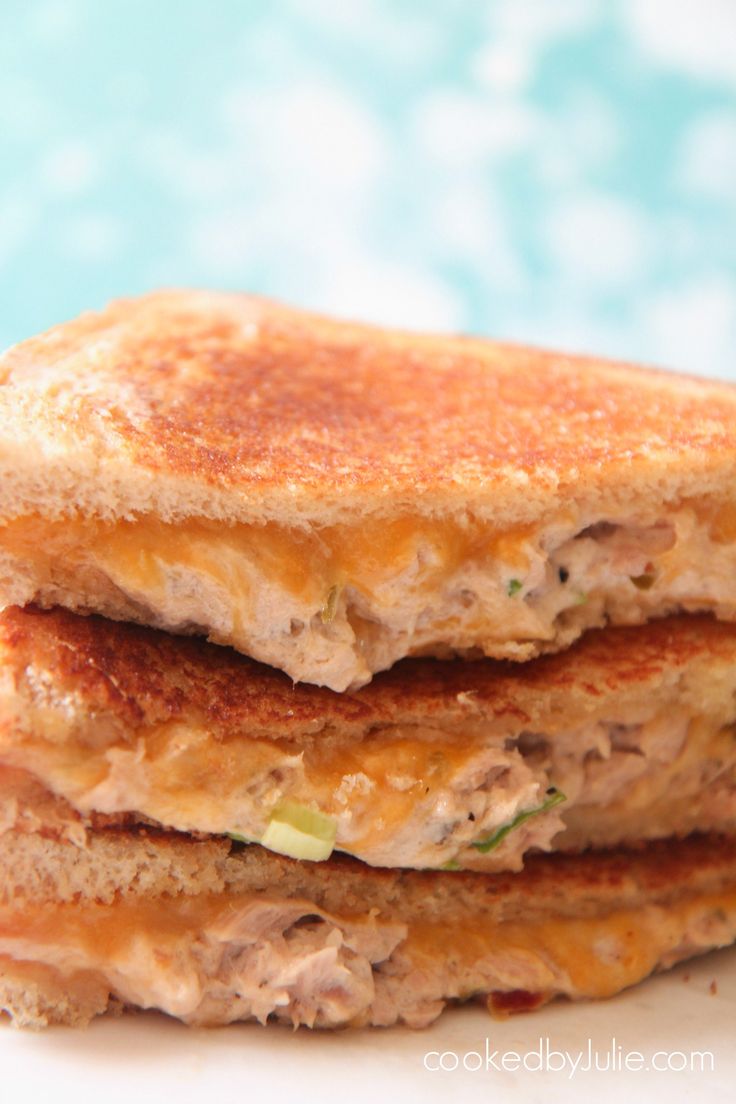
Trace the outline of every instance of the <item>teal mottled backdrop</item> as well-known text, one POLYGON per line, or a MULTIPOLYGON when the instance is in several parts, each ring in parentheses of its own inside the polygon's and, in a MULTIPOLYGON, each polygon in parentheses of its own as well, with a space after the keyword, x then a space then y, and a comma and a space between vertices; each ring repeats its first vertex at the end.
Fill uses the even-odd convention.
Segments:
POLYGON ((171 284, 243 287, 355 316, 422 327, 463 329, 653 361, 736 378, 736 3, 732 0, 275 0, 1 0, 0 13, 0 339, 3 345, 118 294, 171 284))

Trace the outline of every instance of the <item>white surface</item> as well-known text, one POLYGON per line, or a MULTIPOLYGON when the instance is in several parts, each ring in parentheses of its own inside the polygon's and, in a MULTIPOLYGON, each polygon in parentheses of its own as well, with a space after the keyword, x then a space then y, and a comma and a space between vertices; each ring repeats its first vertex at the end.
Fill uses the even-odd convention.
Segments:
POLYGON ((708 1104, 733 1101, 736 1083, 736 948, 697 959, 607 1002, 578 1004, 559 1002, 535 1014, 498 1022, 477 1009, 459 1009, 446 1014, 434 1027, 420 1033, 403 1029, 325 1033, 246 1025, 208 1031, 187 1029, 177 1022, 152 1014, 97 1021, 86 1032, 57 1028, 37 1034, 0 1026, 0 1101, 48 1101, 58 1104, 134 1104, 138 1102, 227 1104, 231 1101, 302 1104, 315 1100, 323 1104, 391 1104, 394 1100, 451 1101, 556 1102, 658 1101, 708 1100, 708 1104), (576 1052, 587 1047, 587 1039, 602 1054, 614 1045, 643 1054, 647 1062, 656 1051, 711 1051, 715 1072, 575 1072, 485 1071, 427 1072, 423 1063, 428 1051, 477 1052, 484 1054, 488 1038, 491 1051, 538 1051, 540 1036, 549 1038, 551 1048, 576 1052), (709 992, 714 979, 718 993, 709 992))

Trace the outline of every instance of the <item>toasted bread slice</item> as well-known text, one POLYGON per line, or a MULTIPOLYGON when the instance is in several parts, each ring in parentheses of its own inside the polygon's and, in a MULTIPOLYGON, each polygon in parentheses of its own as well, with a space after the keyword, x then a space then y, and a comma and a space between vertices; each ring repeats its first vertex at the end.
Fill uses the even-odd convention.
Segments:
POLYGON ((58 604, 182 632, 199 632, 286 671, 292 678, 346 690, 408 654, 477 654, 521 660, 566 646, 591 625, 639 622, 683 609, 736 617, 736 391, 731 387, 623 365, 465 338, 416 335, 333 321, 244 295, 174 291, 121 301, 17 346, 0 359, 0 602, 58 604))
POLYGON ((19 1024, 82 1023, 110 1008, 157 1008, 192 1024, 214 1025, 250 1019, 327 1027, 403 1022, 419 1028, 435 1020, 447 1003, 481 999, 496 1014, 532 1009, 556 997, 605 998, 680 960, 736 939, 736 840, 709 835, 578 856, 535 856, 521 874, 392 871, 370 868, 343 856, 322 864, 299 863, 254 846, 244 847, 219 838, 205 841, 139 828, 97 828, 81 843, 68 839, 63 822, 75 816, 61 801, 27 805, 22 785, 16 788, 17 823, 0 834, 0 1004, 19 1024))
POLYGON ((25 770, 74 805, 83 827, 106 817, 140 819, 188 833, 233 834, 303 858, 326 858, 333 846, 375 866, 496 870, 519 869, 528 851, 581 849, 708 830, 736 832, 736 626, 694 616, 591 632, 567 652, 522 665, 483 660, 473 664, 408 659, 352 695, 292 684, 284 674, 198 639, 174 637, 154 630, 33 607, 0 614, 0 765, 25 770), (323 828, 295 834, 287 827, 315 815, 323 828))

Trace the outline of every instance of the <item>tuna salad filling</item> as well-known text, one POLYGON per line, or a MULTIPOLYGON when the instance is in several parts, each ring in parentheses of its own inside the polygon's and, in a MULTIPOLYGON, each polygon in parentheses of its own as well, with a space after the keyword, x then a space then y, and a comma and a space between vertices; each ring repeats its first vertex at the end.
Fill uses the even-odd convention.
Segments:
POLYGON ((519 870, 528 851, 600 846, 702 830, 736 828, 736 740, 733 726, 716 717, 693 719, 684 709, 640 706, 618 719, 597 718, 572 731, 492 733, 481 723, 450 733, 426 726, 388 725, 361 738, 333 740, 320 734, 296 747, 285 740, 245 739, 219 743, 206 730, 176 723, 139 732, 133 744, 100 730, 96 745, 43 729, 43 718, 37 717, 32 731, 7 728, 0 736, 0 764, 27 771, 93 823, 93 816, 130 814, 183 832, 226 835, 302 859, 323 860, 336 848, 375 866, 491 870, 519 870))
POLYGON ((439 906, 432 917, 402 916, 401 894, 389 909, 373 908, 365 917, 330 913, 308 898, 286 897, 275 887, 270 891, 116 900, 108 905, 88 901, 0 907, 0 1004, 21 1024, 44 1025, 53 1015, 48 1008, 34 1011, 21 997, 29 983, 65 997, 56 1003, 83 1023, 111 1005, 159 1009, 190 1024, 211 1026, 252 1019, 321 1027, 405 1024, 419 1029, 437 1019, 448 1001, 486 1000, 490 1011, 531 1010, 561 994, 571 998, 607 997, 639 981, 651 971, 732 941, 736 932, 733 888, 711 893, 686 893, 674 902, 643 901, 634 908, 596 907, 594 881, 587 892, 595 914, 493 920, 489 899, 474 902, 468 911, 439 906), (16 985, 6 996, 4 979, 15 977, 16 985))
POLYGON ((480 521, 433 521, 413 517, 328 530, 290 531, 267 526, 214 526, 201 520, 169 525, 150 519, 111 523, 18 518, 0 527, 0 598, 7 604, 64 605, 180 632, 198 632, 287 672, 296 681, 313 682, 340 691, 367 683, 372 675, 408 655, 474 655, 519 659, 566 647, 587 628, 607 624, 632 624, 680 611, 709 611, 728 619, 736 618, 736 524, 733 507, 707 502, 680 506, 663 517, 550 518, 545 524, 498 532, 480 521))

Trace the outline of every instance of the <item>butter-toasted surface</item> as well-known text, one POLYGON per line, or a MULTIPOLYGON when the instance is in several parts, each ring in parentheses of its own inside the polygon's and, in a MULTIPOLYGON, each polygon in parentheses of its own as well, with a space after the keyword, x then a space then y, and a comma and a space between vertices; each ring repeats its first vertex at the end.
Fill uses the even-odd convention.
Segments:
POLYGON ((83 513, 116 518, 151 511, 167 520, 193 515, 231 520, 329 524, 367 514, 387 516, 412 508, 423 514, 476 512, 503 524, 532 518, 557 498, 583 500, 615 485, 625 500, 648 486, 659 497, 714 484, 732 467, 736 456, 736 392, 728 385, 685 378, 588 357, 574 357, 471 338, 406 333, 332 320, 247 295, 169 290, 118 302, 15 346, 0 360, 0 456, 16 461, 12 479, 3 478, 0 512, 13 517, 39 506, 48 514, 83 513), (29 466, 15 450, 31 439, 40 445, 29 466))
POLYGON ((216 740, 246 735, 297 740, 318 734, 351 735, 390 723, 433 721, 446 725, 478 717, 485 722, 506 717, 522 726, 534 727, 553 716, 569 724, 598 706, 602 700, 630 689, 655 689, 696 663, 715 664, 725 672, 736 660, 736 626, 703 616, 679 616, 642 625, 591 631, 564 653, 544 656, 529 665, 481 659, 472 662, 408 659, 379 674, 369 685, 346 695, 306 684, 295 685, 285 674, 196 637, 174 637, 161 631, 92 616, 82 617, 66 610, 11 607, 0 613, 0 664, 19 673, 31 666, 40 671, 53 696, 74 695, 68 703, 83 716, 110 715, 132 732, 141 725, 203 717, 216 740))

